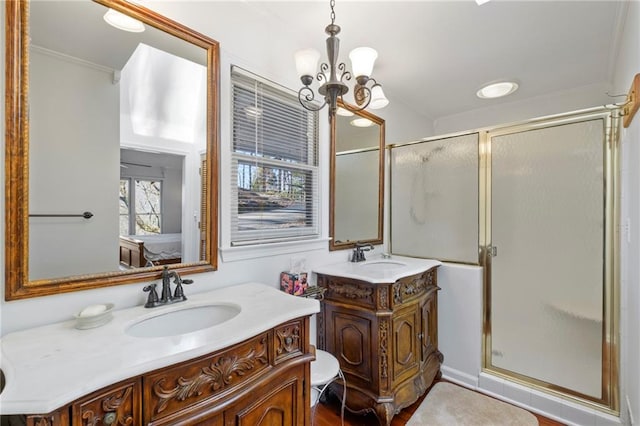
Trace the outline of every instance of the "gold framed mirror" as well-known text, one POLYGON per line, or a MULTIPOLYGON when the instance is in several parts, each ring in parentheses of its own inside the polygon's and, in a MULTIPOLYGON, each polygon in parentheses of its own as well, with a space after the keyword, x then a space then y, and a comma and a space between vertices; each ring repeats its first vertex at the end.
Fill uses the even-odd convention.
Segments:
POLYGON ((367 111, 349 112, 340 101, 338 112, 331 120, 330 149, 330 208, 329 223, 331 239, 329 245, 329 250, 337 250, 353 248, 357 242, 375 244, 383 244, 384 163, 385 149, 385 120, 367 111))
POLYGON ((218 193, 217 112, 219 76, 219 46, 216 41, 141 6, 121 0, 96 0, 88 2, 8 0, 6 4, 5 193, 5 300, 11 300, 159 279, 164 263, 183 274, 212 271, 217 268, 217 227, 218 193), (145 32, 133 33, 110 27, 102 16, 111 10, 141 22, 145 32), (170 233, 174 235, 172 253, 137 236, 146 235, 166 237, 170 233), (122 236, 138 244, 138 252, 126 252, 122 236))

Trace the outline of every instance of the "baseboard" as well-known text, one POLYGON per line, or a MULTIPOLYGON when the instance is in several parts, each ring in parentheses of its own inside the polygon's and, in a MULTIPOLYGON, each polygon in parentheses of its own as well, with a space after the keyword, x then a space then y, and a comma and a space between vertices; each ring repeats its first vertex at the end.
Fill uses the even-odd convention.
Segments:
POLYGON ((468 388, 475 389, 478 387, 478 377, 469 374, 443 365, 441 367, 442 377, 448 381, 468 388))
POLYGON ((480 373, 478 391, 524 409, 570 426, 596 425, 601 426, 619 426, 623 424, 620 418, 580 404, 534 389, 504 379, 484 372, 480 373))

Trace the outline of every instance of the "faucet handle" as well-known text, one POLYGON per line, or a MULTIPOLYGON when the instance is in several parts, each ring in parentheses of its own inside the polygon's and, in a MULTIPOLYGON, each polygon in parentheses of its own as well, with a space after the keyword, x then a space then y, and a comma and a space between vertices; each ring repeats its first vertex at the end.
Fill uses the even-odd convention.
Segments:
POLYGON ((193 283, 193 279, 187 279, 183 280, 176 274, 174 281, 174 283, 176 286, 173 297, 174 302, 175 301, 182 301, 187 300, 182 287, 182 284, 188 285, 193 283))
POLYGON ((146 304, 145 303, 145 308, 149 308, 157 306, 159 302, 158 295, 156 289, 156 285, 158 285, 154 283, 146 286, 143 289, 144 292, 149 292, 148 298, 146 304))

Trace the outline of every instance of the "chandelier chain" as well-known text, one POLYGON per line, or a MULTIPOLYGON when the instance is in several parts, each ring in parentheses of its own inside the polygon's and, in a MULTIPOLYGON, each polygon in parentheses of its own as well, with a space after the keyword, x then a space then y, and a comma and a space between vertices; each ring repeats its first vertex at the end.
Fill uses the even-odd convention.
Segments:
POLYGON ((330 2, 331 14, 330 13, 331 21, 332 26, 335 22, 335 13, 334 9, 335 5, 335 0, 331 0, 330 2))

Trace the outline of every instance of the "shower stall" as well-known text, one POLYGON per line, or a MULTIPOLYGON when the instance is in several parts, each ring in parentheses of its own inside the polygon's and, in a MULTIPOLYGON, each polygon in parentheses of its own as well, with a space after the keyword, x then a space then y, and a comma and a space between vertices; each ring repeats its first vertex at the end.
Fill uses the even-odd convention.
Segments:
POLYGON ((445 261, 482 266, 484 275, 483 340, 482 367, 485 372, 613 413, 618 412, 618 321, 617 270, 618 164, 616 111, 601 108, 429 139, 390 146, 391 190, 391 247, 394 254, 435 258, 445 261))

